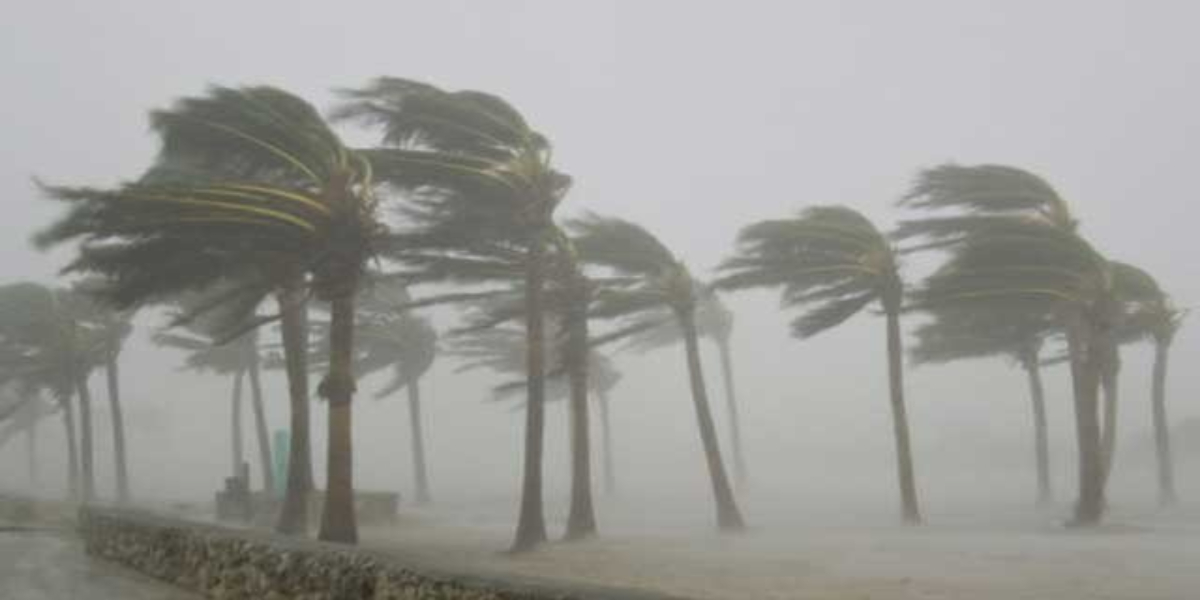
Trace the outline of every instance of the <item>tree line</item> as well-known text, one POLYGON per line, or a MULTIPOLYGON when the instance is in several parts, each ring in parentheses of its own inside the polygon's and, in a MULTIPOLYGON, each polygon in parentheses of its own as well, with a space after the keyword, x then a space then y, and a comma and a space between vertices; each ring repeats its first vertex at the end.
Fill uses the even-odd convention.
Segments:
POLYGON ((135 310, 168 306, 169 320, 154 342, 186 351, 186 367, 225 375, 231 380, 231 462, 241 465, 242 389, 249 382, 264 486, 270 487, 271 459, 259 380, 260 368, 281 368, 288 381, 290 441, 280 533, 299 535, 307 529, 306 496, 314 489, 309 435, 310 371, 323 373, 314 391, 328 410, 325 493, 318 538, 356 543, 351 421, 358 378, 388 368, 395 377, 379 394, 408 390, 417 501, 430 500, 421 419, 420 380, 442 350, 501 376, 497 397, 523 396, 524 438, 521 496, 512 550, 525 551, 546 541, 542 474, 545 403, 560 398, 569 408, 572 471, 566 539, 595 536, 589 398, 600 412, 605 485, 614 487, 608 395, 620 377, 608 350, 681 347, 719 530, 738 531, 746 525, 735 494, 747 477, 733 373, 732 314, 720 296, 754 288, 778 290, 794 336, 807 339, 874 308, 882 315, 901 518, 912 525, 923 520, 904 391, 905 341, 902 320, 919 319, 908 354, 914 364, 997 356, 1012 358, 1028 375, 1034 420, 1038 501, 1051 499, 1042 366, 1061 363, 1070 369, 1080 472, 1072 525, 1100 523, 1115 446, 1121 345, 1149 339, 1156 349, 1151 397, 1162 502, 1175 501, 1165 391, 1169 347, 1185 316, 1147 271, 1105 256, 1084 235, 1067 202, 1042 177, 1010 166, 947 164, 922 171, 897 206, 906 216, 888 231, 848 206, 824 205, 744 226, 730 255, 709 277, 698 277, 653 233, 630 220, 590 213, 560 217, 573 180, 556 165, 550 139, 498 96, 385 76, 340 94, 327 115, 290 92, 271 87, 216 87, 149 114, 161 150, 145 171, 114 187, 38 184, 43 196, 65 204, 61 215, 34 237, 38 248, 69 247, 73 254, 62 274, 82 279, 68 290, 21 282, 0 288, 0 378, 15 398, 3 406, 31 406, 49 396, 62 413, 71 445, 80 433, 81 478, 76 479, 75 448, 70 450, 72 484, 85 502, 95 498, 88 372, 104 366, 110 385, 120 500, 129 496, 119 404, 117 356, 135 310), (732 443, 732 478, 719 442, 700 352, 702 338, 712 339, 719 353, 732 443), (462 318, 443 343, 420 311, 436 305, 454 305, 462 318), (349 147, 337 130, 342 123, 365 127, 377 135, 372 147, 349 147), (902 261, 926 255, 939 266, 919 281, 905 280, 902 261), (73 397, 83 423, 74 425, 73 397))

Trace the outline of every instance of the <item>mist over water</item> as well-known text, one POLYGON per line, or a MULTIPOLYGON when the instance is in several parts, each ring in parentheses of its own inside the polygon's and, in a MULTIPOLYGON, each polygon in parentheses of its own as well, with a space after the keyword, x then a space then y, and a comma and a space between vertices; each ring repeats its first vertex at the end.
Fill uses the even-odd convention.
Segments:
MULTIPOLYGON (((1012 164, 1044 176, 1072 206, 1085 236, 1107 255, 1148 269, 1181 308, 1200 300, 1195 254, 1195 174, 1200 166, 1200 45, 1193 35, 1200 7, 1186 2, 829 2, 775 3, 478 1, 305 3, 212 1, 193 3, 52 1, 0 7, 0 193, 8 207, 0 221, 0 282, 53 282, 69 251, 36 252, 28 239, 58 213, 29 180, 110 185, 140 173, 158 149, 145 124, 146 112, 214 85, 279 85, 326 110, 340 89, 386 74, 425 80, 450 89, 483 89, 508 99, 555 142, 555 162, 576 180, 559 213, 574 217, 590 210, 633 220, 659 236, 701 280, 710 278, 744 225, 820 204, 846 204, 888 231, 905 214, 895 207, 919 170, 947 162, 1012 164)), ((408 413, 403 392, 376 400, 386 375, 360 380, 353 423, 355 488, 401 493, 401 520, 393 529, 363 530, 364 545, 414 553, 449 566, 664 589, 695 597, 796 598, 1185 598, 1200 586, 1200 403, 1200 338, 1187 320, 1173 342, 1167 391, 1181 504, 1168 510, 1158 508, 1150 399, 1153 347, 1146 342, 1122 347, 1118 449, 1107 493, 1109 514, 1098 532, 1065 531, 1077 489, 1075 421, 1067 366, 1044 369, 1054 503, 1037 508, 1031 407, 1024 373, 1009 361, 992 358, 907 368, 905 387, 917 483, 927 523, 916 531, 900 527, 883 317, 874 308, 810 340, 793 339, 777 293, 753 291, 721 296, 734 315, 733 349, 749 482, 737 494, 750 531, 742 537, 718 536, 681 346, 612 354, 623 378, 610 395, 617 490, 606 492, 600 469, 600 430, 592 418, 593 475, 600 539, 575 547, 560 543, 522 560, 495 556, 509 544, 519 506, 524 415, 516 400, 496 401, 490 388, 505 379, 485 371, 459 372, 456 359, 443 353, 423 380, 425 438, 433 505, 414 508, 408 413)), ((183 354, 148 342, 167 317, 154 309, 140 313, 120 360, 134 498, 145 507, 207 511, 230 469, 230 377, 182 370, 183 354)), ((23 438, 0 445, 0 492, 61 499, 67 491, 64 428, 55 415, 37 426, 37 477, 30 477, 23 438)), ((570 458, 566 402, 550 402, 546 414, 545 494, 550 537, 560 537, 568 506, 570 458)), ((99 497, 114 498, 110 416, 100 372, 92 377, 99 497)), ((704 374, 726 465, 731 441, 716 347, 702 340, 704 374)), ((288 391, 283 371, 268 370, 263 379, 269 430, 288 427, 288 391)), ((318 488, 325 480, 326 410, 314 400, 312 449, 318 488)), ((936 259, 905 256, 901 274, 914 283, 937 267, 936 259)), ((455 309, 423 311, 442 333, 462 322, 455 309)), ((260 477, 248 411, 245 445, 255 488, 260 477)), ((40 561, 78 561, 55 538, 40 561)), ((0 532, 0 560, 25 545, 0 532)), ((350 144, 374 144, 372 133, 346 127, 350 144)), ((925 318, 904 316, 906 334, 925 318)))

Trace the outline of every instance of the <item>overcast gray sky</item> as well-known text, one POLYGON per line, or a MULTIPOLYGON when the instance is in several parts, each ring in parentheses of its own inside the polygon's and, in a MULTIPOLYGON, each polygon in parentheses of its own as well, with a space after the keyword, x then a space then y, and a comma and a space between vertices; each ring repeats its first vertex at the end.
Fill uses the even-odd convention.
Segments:
MULTIPOLYGON (((26 239, 57 210, 31 189, 31 175, 62 183, 104 184, 139 174, 156 149, 145 122, 146 111, 213 84, 278 84, 327 107, 331 89, 386 74, 425 80, 448 88, 478 88, 506 97, 554 141, 558 164, 578 181, 563 214, 588 209, 635 219, 656 232, 701 274, 728 252, 738 226, 813 204, 846 203, 888 227, 898 215, 891 207, 918 169, 947 161, 1008 163, 1047 177, 1073 205, 1088 236, 1109 255, 1147 268, 1184 306, 1200 302, 1200 274, 1195 264, 1196 173, 1200 172, 1200 52, 1194 37, 1200 6, 1186 0, 934 1, 441 1, 319 2, 208 0, 204 2, 44 0, 0 5, 0 198, 0 280, 49 279, 64 257, 30 250, 26 239)), ((881 321, 867 316, 807 343, 790 340, 773 297, 752 294, 735 298, 740 375, 752 461, 788 467, 771 475, 803 484, 798 460, 817 468, 840 457, 863 454, 890 507, 891 457, 881 321)), ((178 490, 207 494, 224 469, 225 384, 171 371, 178 358, 139 345, 130 352, 129 386, 134 417, 162 425, 132 441, 144 477, 181 481, 178 490), (179 474, 145 448, 166 443, 181 459, 214 465, 179 474)), ((1029 416, 1021 375, 998 362, 911 372, 909 391, 921 482, 936 497, 938 471, 921 463, 953 454, 1028 443, 1029 416)), ((664 352, 621 362, 630 370, 616 401, 623 466, 645 482, 704 481, 680 355, 664 352)), ((503 408, 482 405, 487 376, 454 377, 445 363, 435 373, 429 419, 435 486, 469 485, 482 480, 500 493, 516 491, 519 422, 503 408)), ((407 486, 406 426, 400 404, 364 400, 358 413, 360 480, 377 487, 407 486)), ((1185 327, 1174 356, 1170 399, 1175 416, 1198 415, 1200 337, 1185 327)), ((1126 358, 1126 428, 1131 440, 1148 427, 1148 360, 1140 348, 1126 358)), ((1059 477, 1068 482, 1072 461, 1066 381, 1057 375, 1050 380, 1059 477)), ((284 423, 282 388, 273 381, 272 420, 284 423)), ((710 369, 710 385, 719 399, 717 373, 710 369)))

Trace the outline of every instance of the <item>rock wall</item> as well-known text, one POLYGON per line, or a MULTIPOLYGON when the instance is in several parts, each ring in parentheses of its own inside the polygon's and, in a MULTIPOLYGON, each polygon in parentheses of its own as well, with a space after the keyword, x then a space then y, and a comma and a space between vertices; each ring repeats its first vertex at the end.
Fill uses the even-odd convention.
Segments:
POLYGON ((88 553, 126 566, 174 584, 221 600, 367 600, 580 600, 603 599, 626 600, 670 600, 663 596, 580 586, 559 586, 532 580, 486 578, 438 572, 432 569, 399 564, 369 552, 329 544, 285 539, 267 535, 159 517, 143 513, 91 507, 80 510, 79 527, 88 553))

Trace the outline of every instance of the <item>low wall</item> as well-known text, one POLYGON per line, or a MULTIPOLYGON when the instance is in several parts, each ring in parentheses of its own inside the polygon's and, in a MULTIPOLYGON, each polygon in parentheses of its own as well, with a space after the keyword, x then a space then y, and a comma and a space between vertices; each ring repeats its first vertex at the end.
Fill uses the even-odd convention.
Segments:
POLYGON ((670 600, 665 596, 587 586, 561 585, 516 578, 492 578, 452 574, 425 567, 401 564, 370 552, 335 545, 289 539, 166 518, 138 512, 90 507, 79 511, 79 529, 88 553, 129 567, 178 586, 224 600, 283 600, 287 599, 324 600, 670 600))

